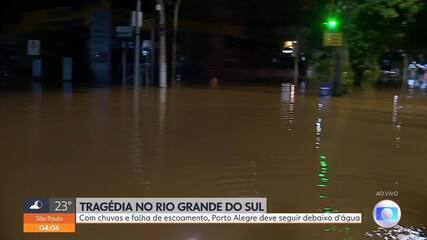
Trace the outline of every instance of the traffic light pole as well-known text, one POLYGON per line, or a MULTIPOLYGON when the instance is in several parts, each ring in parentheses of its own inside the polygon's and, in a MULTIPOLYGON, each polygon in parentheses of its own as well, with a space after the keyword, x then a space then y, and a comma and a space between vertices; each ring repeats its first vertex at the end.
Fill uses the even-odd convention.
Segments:
POLYGON ((342 87, 341 89, 342 83, 343 68, 342 59, 342 47, 334 47, 332 51, 332 60, 333 64, 332 68, 333 78, 332 86, 333 92, 333 96, 341 96, 342 94, 342 87))
POLYGON ((340 19, 336 17, 330 16, 325 23, 326 27, 326 31, 324 33, 324 46, 332 47, 331 54, 332 59, 331 60, 332 89, 333 96, 342 96, 342 89, 343 67, 343 35, 341 31, 340 25, 340 19))

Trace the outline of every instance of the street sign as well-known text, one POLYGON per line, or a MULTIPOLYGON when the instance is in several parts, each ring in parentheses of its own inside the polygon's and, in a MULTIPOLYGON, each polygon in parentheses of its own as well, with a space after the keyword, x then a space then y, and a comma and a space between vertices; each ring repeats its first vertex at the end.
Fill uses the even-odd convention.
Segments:
POLYGON ((33 56, 37 56, 40 55, 40 51, 41 45, 40 40, 28 40, 27 43, 27 55, 33 56))
POLYGON ((116 26, 116 37, 121 38, 131 38, 133 37, 134 27, 130 26, 116 26))
POLYGON ((344 40, 343 33, 335 32, 325 32, 323 38, 323 44, 324 46, 333 47, 340 47, 344 45, 344 40))
POLYGON ((143 26, 143 13, 141 10, 138 14, 138 20, 136 16, 136 11, 132 11, 131 16, 131 25, 134 27, 136 27, 137 22, 138 24, 138 26, 141 27, 143 26))

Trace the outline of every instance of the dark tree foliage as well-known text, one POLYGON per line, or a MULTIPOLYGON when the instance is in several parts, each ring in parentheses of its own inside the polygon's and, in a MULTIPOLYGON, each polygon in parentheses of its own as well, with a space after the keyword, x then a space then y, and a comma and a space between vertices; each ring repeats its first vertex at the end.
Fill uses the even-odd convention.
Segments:
POLYGON ((379 58, 381 54, 390 49, 404 49, 407 44, 407 39, 408 27, 415 22, 415 17, 422 9, 424 5, 422 0, 342 0, 337 2, 332 11, 341 15, 343 20, 343 27, 349 48, 351 64, 356 75, 356 83, 360 84, 363 72, 378 65, 379 58))

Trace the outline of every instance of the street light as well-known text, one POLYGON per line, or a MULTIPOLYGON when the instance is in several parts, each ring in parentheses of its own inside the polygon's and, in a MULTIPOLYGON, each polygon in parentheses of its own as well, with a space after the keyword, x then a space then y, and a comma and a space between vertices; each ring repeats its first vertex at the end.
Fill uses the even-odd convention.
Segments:
POLYGON ((285 41, 284 40, 283 45, 282 53, 289 54, 293 54, 295 49, 296 43, 298 42, 294 41, 285 41))
POLYGON ((296 87, 298 83, 299 73, 299 42, 295 40, 291 41, 284 41, 283 46, 282 52, 286 54, 292 54, 292 55, 294 58, 294 84, 296 87))

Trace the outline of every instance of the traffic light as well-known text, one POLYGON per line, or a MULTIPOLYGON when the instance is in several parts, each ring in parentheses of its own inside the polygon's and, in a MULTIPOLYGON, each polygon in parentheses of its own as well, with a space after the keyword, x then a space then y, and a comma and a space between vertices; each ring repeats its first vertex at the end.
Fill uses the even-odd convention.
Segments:
POLYGON ((339 19, 338 19, 334 17, 329 17, 326 22, 325 24, 327 29, 328 30, 332 31, 336 31, 338 30, 340 26, 340 22, 339 19))

